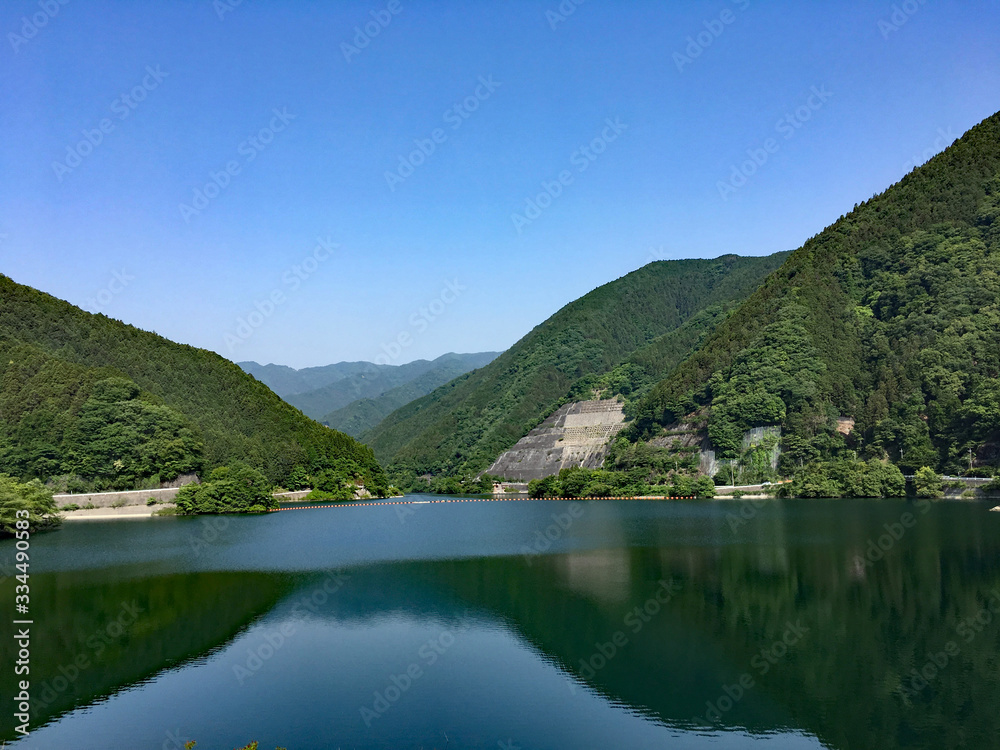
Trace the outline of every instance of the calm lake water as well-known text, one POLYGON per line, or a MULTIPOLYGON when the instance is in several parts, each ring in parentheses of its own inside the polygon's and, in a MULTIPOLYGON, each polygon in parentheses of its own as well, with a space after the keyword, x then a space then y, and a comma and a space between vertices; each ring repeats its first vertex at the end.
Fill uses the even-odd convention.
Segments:
MULTIPOLYGON (((71 523, 32 542, 32 733, 14 748, 178 748, 196 738, 199 750, 228 750, 257 738, 263 748, 666 748, 919 748, 996 747, 1000 736, 1000 614, 1000 535, 1000 515, 973 504, 888 501, 785 501, 760 507, 738 502, 522 501, 375 506, 293 511, 250 517, 71 523)), ((14 694, 11 638, 0 644, 0 695, 14 694)), ((9 702, 0 718, 0 737, 15 738, 9 702)), ((13 611, 13 578, 0 588, 4 616, 13 611)), ((0 544, 0 560, 9 564, 14 547, 0 544)))

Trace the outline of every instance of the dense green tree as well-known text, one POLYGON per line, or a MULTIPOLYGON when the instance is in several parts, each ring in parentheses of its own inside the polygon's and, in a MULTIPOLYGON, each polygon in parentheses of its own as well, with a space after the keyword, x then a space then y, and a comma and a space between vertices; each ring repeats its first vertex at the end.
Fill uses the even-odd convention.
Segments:
POLYGON ((944 496, 944 486, 942 477, 935 472, 932 468, 926 466, 917 470, 914 479, 914 485, 917 496, 924 498, 940 498, 944 496))
POLYGON ((177 509, 184 514, 209 514, 263 512, 277 507, 277 502, 272 494, 273 487, 267 478, 260 472, 244 464, 237 463, 230 467, 220 467, 214 470, 207 481, 200 484, 189 484, 182 487, 176 498, 177 509))
POLYGON ((553 497, 560 494, 558 478, 555 475, 543 478, 531 480, 528 484, 528 490, 529 496, 534 498, 545 497, 553 497))
POLYGON ((529 482, 529 496, 534 497, 585 497, 589 498, 655 496, 712 498, 716 489, 710 478, 692 474, 671 472, 667 475, 659 476, 659 480, 652 484, 645 481, 646 472, 639 467, 626 471, 593 470, 580 467, 564 468, 558 474, 529 482))
POLYGON ((0 535, 14 535, 19 529, 17 520, 28 521, 27 531, 33 532, 51 529, 59 525, 61 521, 51 490, 47 489, 36 479, 23 483, 5 474, 0 474, 0 535))
POLYGON ((858 497, 865 498, 900 497, 905 496, 905 478, 896 466, 875 460, 865 462, 849 459, 841 459, 827 462, 815 461, 804 466, 795 472, 792 483, 779 488, 779 494, 786 497, 823 498, 858 497))

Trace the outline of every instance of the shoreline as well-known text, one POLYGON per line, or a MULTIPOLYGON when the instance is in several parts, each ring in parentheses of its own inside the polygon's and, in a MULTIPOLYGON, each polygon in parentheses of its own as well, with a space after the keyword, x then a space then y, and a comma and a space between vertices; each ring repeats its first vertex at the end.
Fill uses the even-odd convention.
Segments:
POLYGON ((142 519, 155 517, 156 511, 174 506, 170 504, 157 504, 150 506, 125 506, 118 508, 103 508, 81 509, 70 511, 61 511, 60 514, 64 521, 76 521, 122 519, 142 519))

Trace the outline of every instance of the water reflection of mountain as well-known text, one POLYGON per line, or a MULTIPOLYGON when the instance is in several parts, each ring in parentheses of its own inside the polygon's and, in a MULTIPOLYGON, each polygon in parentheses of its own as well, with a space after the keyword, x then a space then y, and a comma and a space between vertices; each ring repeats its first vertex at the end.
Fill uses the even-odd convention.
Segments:
POLYGON ((419 574, 426 579, 435 579, 469 603, 500 616, 546 655, 593 689, 672 725, 692 725, 692 717, 702 716, 748 673, 755 683, 733 707, 719 714, 723 725, 740 725, 759 732, 792 725, 813 733, 833 748, 990 746, 1000 730, 1000 714, 985 707, 1000 705, 1000 619, 980 632, 959 629, 962 621, 983 611, 1000 586, 1000 541, 984 530, 981 508, 951 505, 935 510, 899 539, 882 559, 864 562, 868 540, 890 533, 906 506, 881 505, 852 510, 851 523, 837 527, 788 507, 784 513, 758 519, 752 545, 745 537, 730 544, 648 547, 525 558, 487 559, 436 563, 419 574), (670 604, 635 633, 625 623, 629 611, 649 600, 661 579, 675 579, 680 589, 670 604), (598 670, 592 656, 620 630, 629 642, 598 670), (772 648, 795 623, 807 631, 790 646, 772 648), (949 641, 960 651, 939 669, 926 669, 928 661, 939 661, 949 641), (914 677, 914 668, 935 676, 925 683, 914 677))
MULTIPOLYGON (((195 658, 203 658, 232 639, 253 620, 269 610, 289 586, 283 576, 248 573, 191 573, 146 577, 119 569, 35 574, 31 577, 33 611, 38 612, 31 630, 31 654, 32 728, 75 707, 89 704, 148 679, 164 670, 195 658)), ((0 672, 0 694, 13 696, 16 677, 12 668, 0 672)), ((8 711, 0 717, 0 737, 13 739, 14 722, 8 711)), ((0 645, 0 663, 11 665, 15 662, 9 639, 0 645)), ((6 612, 12 610, 13 587, 5 587, 0 603, 6 612)))
MULTIPOLYGON (((83 652, 92 662, 39 714, 42 721, 141 682, 174 665, 216 652, 255 619, 309 618, 351 624, 437 620, 448 627, 468 618, 516 633, 529 649, 567 674, 568 692, 591 691, 622 707, 672 727, 708 727, 708 703, 718 712, 718 726, 764 732, 796 727, 836 748, 993 746, 1000 722, 994 707, 1000 698, 1000 619, 966 641, 958 626, 981 611, 1000 587, 1000 541, 994 517, 971 505, 935 506, 895 540, 900 515, 915 509, 901 503, 784 504, 769 505, 734 530, 721 506, 695 505, 658 517, 639 506, 595 506, 568 532, 558 553, 409 560, 341 568, 347 581, 313 610, 295 612, 295 604, 322 587, 328 573, 193 572, 150 576, 138 565, 32 575, 33 605, 46 614, 33 628, 33 686, 53 683, 83 652), (951 641, 959 650, 928 684, 908 695, 913 669, 924 669, 951 641), (133 602, 143 611, 100 651, 93 643, 133 602), (674 582, 670 602, 643 616, 634 613, 663 591, 663 581, 674 582), (779 642, 791 624, 805 631, 779 653, 760 652, 779 642), (737 701, 734 695, 744 674, 755 682, 737 701), (869 542, 890 548, 877 561, 869 542)), ((358 663, 362 675, 382 659, 377 638, 358 663)), ((514 526, 519 539, 531 539, 532 528, 514 526)), ((456 529, 441 525, 442 549, 456 529)), ((9 669, 0 679, 2 691, 13 688, 9 669)), ((0 644, 2 662, 11 664, 9 644, 0 644)), ((12 732, 9 715, 1 726, 7 736, 12 732)), ((12 604, 5 589, 0 607, 12 604)), ((309 670, 288 679, 309 679, 309 670)))

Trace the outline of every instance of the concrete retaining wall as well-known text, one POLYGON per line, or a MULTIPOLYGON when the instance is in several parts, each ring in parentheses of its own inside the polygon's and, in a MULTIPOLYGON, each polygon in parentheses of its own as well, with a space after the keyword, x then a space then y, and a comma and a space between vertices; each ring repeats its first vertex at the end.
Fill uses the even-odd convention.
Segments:
POLYGON ((299 491, 292 491, 279 493, 275 493, 274 496, 279 502, 296 502, 306 497, 311 490, 301 490, 299 491))
POLYGON ((81 507, 89 505, 100 508, 141 505, 145 505, 150 498, 154 498, 159 503, 171 502, 176 496, 179 491, 177 487, 157 489, 79 494, 57 494, 53 497, 58 508, 71 504, 75 504, 81 507))
MULTIPOLYGON (((153 497, 158 503, 168 503, 173 501, 179 491, 179 487, 157 489, 79 494, 58 494, 53 496, 58 508, 73 504, 77 505, 82 508, 88 505, 92 505, 96 508, 103 508, 146 505, 148 500, 153 497)), ((278 502, 291 502, 300 500, 308 494, 309 490, 275 493, 278 502)))

